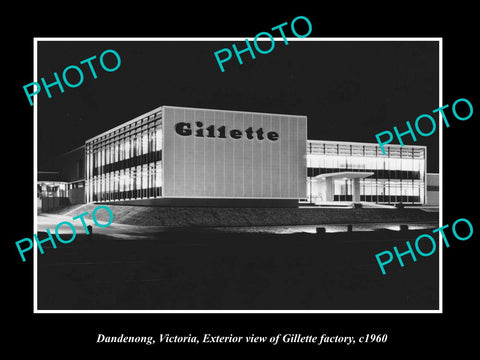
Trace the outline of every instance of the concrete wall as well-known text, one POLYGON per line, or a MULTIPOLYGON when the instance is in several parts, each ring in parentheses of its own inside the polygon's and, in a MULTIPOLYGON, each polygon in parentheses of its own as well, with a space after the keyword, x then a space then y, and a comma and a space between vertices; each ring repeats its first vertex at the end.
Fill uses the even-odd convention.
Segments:
POLYGON ((103 204, 134 206, 168 207, 201 207, 224 208, 293 208, 298 207, 299 203, 297 199, 207 199, 185 198, 157 198, 155 199, 145 199, 122 201, 108 202, 103 204))
POLYGON ((427 182, 426 180, 427 188, 427 192, 426 197, 427 195, 427 200, 426 205, 433 206, 439 206, 439 194, 440 194, 439 190, 435 190, 435 189, 439 189, 439 174, 433 173, 427 173, 427 182))
POLYGON ((287 199, 306 198, 306 147, 307 117, 297 116, 231 111, 170 107, 165 105, 163 116, 163 181, 162 190, 165 197, 287 199), (198 123, 202 123, 203 136, 197 136, 198 123), (183 126, 191 134, 180 134, 177 130, 183 126), (252 139, 247 138, 247 131, 250 127, 254 131, 252 139), (279 136, 274 140, 268 138, 267 134, 274 132, 279 136), (263 139, 259 138, 256 132, 260 127, 263 131, 263 139), (207 136, 210 125, 214 127, 213 136, 207 136), (223 129, 224 137, 219 130, 223 129))

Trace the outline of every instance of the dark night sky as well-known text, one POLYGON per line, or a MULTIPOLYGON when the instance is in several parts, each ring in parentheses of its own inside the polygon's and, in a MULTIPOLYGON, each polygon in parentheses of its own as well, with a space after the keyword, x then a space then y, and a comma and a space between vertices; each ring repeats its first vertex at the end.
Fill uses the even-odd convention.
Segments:
MULTIPOLYGON (((239 65, 235 58, 224 64, 226 71, 221 73, 212 52, 230 46, 234 41, 143 42, 95 41, 56 42, 40 41, 38 47, 38 78, 45 77, 47 83, 53 81, 53 72, 62 73, 64 68, 70 65, 78 65, 81 60, 96 55, 94 63, 98 78, 93 80, 87 65, 80 65, 85 75, 84 83, 75 89, 66 87, 62 94, 57 87, 51 88, 52 98, 48 99, 43 89, 38 96, 38 170, 48 170, 50 160, 59 154, 81 145, 89 138, 162 105, 168 105, 304 115, 308 116, 308 139, 376 142, 375 134, 393 127, 406 130, 405 121, 413 123, 419 114, 429 113, 438 106, 438 44, 434 42, 409 41, 353 42, 291 41, 287 46, 280 41, 269 55, 258 55, 255 60, 250 59, 248 53, 243 55, 244 65, 239 65), (115 49, 120 55, 123 62, 116 72, 105 72, 100 66, 98 58, 105 49, 115 49)), ((438 132, 427 138, 419 137, 416 143, 405 137, 405 144, 428 145, 428 172, 438 172, 438 132)), ((243 44, 237 40, 237 47, 242 48, 243 44)), ((71 81, 76 82, 72 70, 71 81)))

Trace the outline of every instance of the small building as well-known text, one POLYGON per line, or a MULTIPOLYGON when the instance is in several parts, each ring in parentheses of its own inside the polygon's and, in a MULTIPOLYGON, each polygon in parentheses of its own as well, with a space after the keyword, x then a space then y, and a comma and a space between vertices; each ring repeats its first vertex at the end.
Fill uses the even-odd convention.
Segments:
POLYGON ((61 181, 61 177, 59 172, 51 171, 39 171, 37 174, 37 198, 48 197, 67 197, 67 184, 65 181, 61 181))
POLYGON ((37 176, 37 211, 48 211, 70 205, 85 203, 85 195, 84 191, 85 181, 85 171, 84 167, 85 159, 85 146, 83 145, 59 156, 54 162, 55 168, 59 171, 38 171, 37 176))
POLYGON ((59 170, 61 178, 66 184, 67 196, 71 205, 85 203, 85 149, 85 145, 82 145, 74 149, 63 154, 57 158, 57 167, 59 170))

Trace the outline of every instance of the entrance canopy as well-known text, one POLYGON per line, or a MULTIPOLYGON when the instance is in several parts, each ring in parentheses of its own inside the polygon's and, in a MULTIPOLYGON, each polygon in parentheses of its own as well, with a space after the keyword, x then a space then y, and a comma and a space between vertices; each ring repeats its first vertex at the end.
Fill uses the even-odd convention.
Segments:
POLYGON ((334 184, 337 180, 342 181, 348 180, 352 180, 352 196, 353 202, 359 202, 361 189, 360 188, 360 179, 368 177, 374 174, 373 172, 359 172, 345 171, 343 172, 338 172, 321 174, 316 176, 314 181, 318 186, 319 197, 325 201, 329 202, 334 201, 334 184))
POLYGON ((352 172, 347 171, 343 172, 338 172, 321 174, 314 177, 320 179, 329 179, 336 180, 343 179, 341 180, 352 179, 360 179, 368 177, 374 174, 373 172, 352 172))

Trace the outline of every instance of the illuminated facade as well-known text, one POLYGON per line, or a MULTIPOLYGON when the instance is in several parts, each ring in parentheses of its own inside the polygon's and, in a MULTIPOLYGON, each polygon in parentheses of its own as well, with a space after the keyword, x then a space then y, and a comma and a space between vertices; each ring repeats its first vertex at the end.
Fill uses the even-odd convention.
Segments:
POLYGON ((389 145, 385 147, 387 154, 382 154, 380 147, 376 144, 309 140, 307 147, 307 169, 308 194, 307 201, 314 203, 337 202, 337 201, 372 202, 386 204, 402 203, 407 204, 422 204, 426 203, 425 194, 426 168, 426 146, 411 146, 389 145))
POLYGON ((161 111, 157 111, 128 122, 86 141, 85 147, 86 167, 85 198, 86 202, 105 202, 160 197, 162 192, 161 158, 162 154, 162 130, 161 111))
POLYGON ((194 199, 207 206, 209 200, 224 200, 231 204, 238 199, 288 201, 296 206, 300 203, 323 204, 343 202, 368 202, 384 204, 427 204, 426 146, 386 145, 384 155, 377 143, 364 143, 306 140, 307 120, 305 116, 286 115, 162 106, 86 141, 85 146, 85 202, 144 201, 144 204, 156 204, 145 201, 194 199))
POLYGON ((269 206, 297 206, 299 199, 306 196, 306 149, 307 117, 301 116, 163 106, 86 141, 85 146, 86 161, 85 202, 133 201, 156 204, 172 202, 189 204, 200 199, 204 204, 211 200, 228 204, 250 201, 257 205, 259 200, 269 206), (151 199, 160 200, 155 202, 144 202, 151 199))

